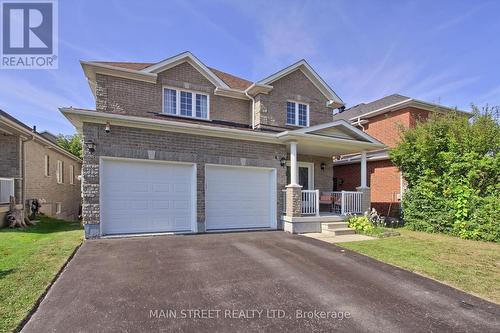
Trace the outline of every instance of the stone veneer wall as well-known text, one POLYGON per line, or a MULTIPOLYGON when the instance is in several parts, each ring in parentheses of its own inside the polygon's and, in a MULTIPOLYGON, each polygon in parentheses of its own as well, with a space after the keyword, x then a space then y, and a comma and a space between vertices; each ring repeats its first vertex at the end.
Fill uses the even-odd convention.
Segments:
POLYGON ((277 210, 278 228, 280 221, 279 217, 282 211, 283 198, 281 190, 284 188, 286 180, 286 169, 280 166, 279 158, 286 156, 286 146, 282 145, 187 134, 181 133, 113 126, 110 133, 105 133, 103 125, 84 123, 83 128, 84 140, 93 140, 97 147, 93 154, 84 148, 83 181, 83 220, 86 225, 98 224, 100 220, 99 193, 99 157, 103 156, 129 158, 148 159, 148 150, 155 150, 155 160, 193 162, 197 164, 197 209, 198 231, 205 231, 205 198, 204 193, 205 173, 205 163, 214 164, 263 167, 273 168, 277 169, 277 197, 278 205, 277 210))

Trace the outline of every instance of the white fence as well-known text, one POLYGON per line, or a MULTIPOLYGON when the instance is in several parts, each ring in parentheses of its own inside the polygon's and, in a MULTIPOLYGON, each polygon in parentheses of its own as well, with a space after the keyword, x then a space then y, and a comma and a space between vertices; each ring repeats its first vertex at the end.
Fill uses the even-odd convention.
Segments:
POLYGON ((363 213, 362 204, 362 192, 350 191, 341 191, 339 192, 330 192, 333 198, 332 203, 334 212, 344 215, 349 213, 352 214, 359 214, 363 213))
POLYGON ((301 191, 302 203, 302 214, 305 215, 319 215, 319 190, 303 190, 301 191))
POLYGON ((9 203, 10 196, 14 196, 14 179, 12 178, 0 178, 0 203, 9 203))

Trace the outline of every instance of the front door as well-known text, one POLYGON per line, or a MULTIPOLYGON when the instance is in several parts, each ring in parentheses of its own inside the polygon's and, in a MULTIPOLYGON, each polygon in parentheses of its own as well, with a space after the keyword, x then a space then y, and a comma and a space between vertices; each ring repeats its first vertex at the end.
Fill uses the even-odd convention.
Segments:
MULTIPOLYGON (((314 164, 310 163, 299 162, 298 175, 299 180, 298 178, 299 185, 301 185, 303 190, 312 190, 314 189, 313 178, 313 165, 314 164)), ((290 166, 288 162, 286 172, 287 180, 287 184, 290 184, 291 181, 290 166)))

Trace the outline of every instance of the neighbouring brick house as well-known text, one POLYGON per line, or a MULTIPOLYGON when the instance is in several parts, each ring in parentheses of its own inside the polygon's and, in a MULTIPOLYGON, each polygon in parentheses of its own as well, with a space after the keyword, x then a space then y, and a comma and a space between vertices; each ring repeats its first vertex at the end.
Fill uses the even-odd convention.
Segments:
POLYGON ((77 220, 81 201, 81 186, 78 177, 81 172, 81 160, 58 146, 53 135, 47 132, 38 133, 0 109, 0 227, 5 225, 4 217, 9 208, 9 198, 12 194, 16 199, 16 203, 20 204, 24 203, 29 210, 29 200, 38 198, 42 203, 41 212, 49 216, 69 220, 77 220))
MULTIPOLYGON (((356 190, 337 198, 331 192, 333 185, 333 156, 383 149, 385 145, 344 120, 333 121, 333 111, 345 104, 306 61, 302 60, 257 82, 251 82, 207 66, 188 51, 156 63, 99 62, 80 62, 96 101, 96 109, 60 108, 62 112, 84 136, 83 181, 83 221, 87 238, 116 234, 169 232, 183 233, 229 230, 284 229, 291 232, 321 231, 321 223, 343 220, 335 213, 361 212, 370 206, 370 192, 363 179, 356 190), (328 204, 320 209, 320 203, 328 204)), ((358 172, 366 174, 364 167, 358 172)))
MULTIPOLYGON (((367 157, 368 184, 371 190, 371 206, 377 210, 380 214, 397 217, 399 215, 401 194, 405 188, 405 183, 398 168, 392 164, 389 158, 389 149, 395 146, 400 141, 400 128, 414 128, 418 121, 426 121, 433 111, 438 113, 457 111, 454 109, 418 100, 405 96, 394 94, 369 103, 357 105, 335 115, 332 119, 345 120, 387 145, 385 149, 368 152, 367 157)), ((361 154, 340 156, 334 163, 335 190, 352 190, 359 186, 360 178, 359 174, 361 154)))

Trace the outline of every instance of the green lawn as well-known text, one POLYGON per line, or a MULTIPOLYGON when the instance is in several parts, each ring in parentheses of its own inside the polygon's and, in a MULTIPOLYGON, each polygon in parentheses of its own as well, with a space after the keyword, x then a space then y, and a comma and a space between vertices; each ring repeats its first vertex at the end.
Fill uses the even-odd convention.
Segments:
POLYGON ((0 229, 0 332, 12 331, 21 321, 32 308, 37 300, 47 287, 74 250, 82 242, 83 236, 82 228, 78 222, 68 222, 46 218, 42 218, 39 223, 24 230, 18 229, 0 229))
POLYGON ((398 237, 392 237, 368 241, 341 243, 339 245, 367 255, 382 261, 435 279, 467 292, 472 293, 500 304, 500 244, 466 240, 440 234, 432 234, 401 229, 397 229, 402 235, 398 237))

